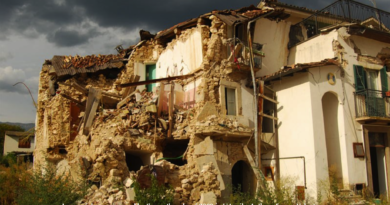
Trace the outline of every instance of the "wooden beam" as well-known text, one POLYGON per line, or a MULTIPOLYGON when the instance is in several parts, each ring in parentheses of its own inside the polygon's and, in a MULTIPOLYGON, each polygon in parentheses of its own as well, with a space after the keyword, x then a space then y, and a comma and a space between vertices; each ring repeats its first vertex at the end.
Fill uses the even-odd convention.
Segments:
POLYGON ((118 101, 117 108, 117 109, 121 108, 123 106, 127 103, 128 103, 128 102, 131 97, 132 96, 136 93, 134 92, 132 93, 125 98, 119 102, 118 101))
MULTIPOLYGON (((261 170, 262 166, 261 165, 261 145, 262 141, 260 135, 261 137, 262 131, 262 127, 263 117, 262 115, 258 115, 258 132, 256 138, 257 136, 258 150, 258 159, 256 159, 258 169, 261 170)), ((260 113, 263 113, 264 107, 264 105, 263 98, 258 98, 258 109, 260 113)), ((259 84, 259 95, 264 95, 264 81, 260 81, 259 84)))
POLYGON ((171 87, 169 99, 169 124, 168 137, 169 139, 172 135, 173 125, 173 114, 174 104, 173 100, 174 96, 174 83, 171 83, 171 87))
POLYGON ((127 83, 119 85, 120 86, 123 88, 124 87, 136 86, 143 85, 151 84, 164 81, 168 81, 180 79, 184 79, 189 78, 195 76, 194 72, 193 74, 184 75, 180 76, 168 77, 166 78, 156 79, 145 81, 136 82, 132 83, 127 83))
POLYGON ((75 103, 81 106, 84 106, 84 104, 80 101, 73 98, 65 94, 61 93, 60 92, 60 96, 61 96, 69 100, 70 100, 75 103))
POLYGON ((264 117, 277 121, 278 119, 278 118, 265 114, 261 112, 258 114, 263 117, 264 117))
POLYGON ((263 180, 263 177, 261 176, 265 176, 261 173, 261 170, 257 168, 256 164, 247 146, 245 144, 243 147, 243 150, 249 162, 258 181, 263 180))
POLYGON ((161 114, 163 106, 163 99, 165 86, 164 82, 161 82, 160 85, 159 95, 158 102, 158 106, 157 115, 159 119, 161 116, 161 114))
POLYGON ((264 99, 274 103, 276 104, 280 103, 275 100, 266 96, 263 94, 259 94, 258 96, 264 99))
POLYGON ((87 101, 87 105, 85 113, 84 128, 83 133, 84 135, 88 135, 90 130, 90 125, 91 127, 94 118, 96 114, 96 111, 100 102, 101 97, 102 97, 100 89, 91 88, 90 87, 87 101))

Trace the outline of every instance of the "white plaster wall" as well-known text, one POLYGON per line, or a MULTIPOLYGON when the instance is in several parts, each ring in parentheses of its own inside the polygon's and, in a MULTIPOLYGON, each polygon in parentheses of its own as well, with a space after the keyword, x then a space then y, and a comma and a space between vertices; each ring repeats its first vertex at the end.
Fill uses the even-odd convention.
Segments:
POLYGON ((288 58, 287 65, 291 65, 299 63, 303 63, 318 62, 324 59, 332 58, 336 57, 333 48, 333 43, 332 45, 333 40, 337 40, 338 32, 334 30, 327 34, 316 37, 294 47, 290 49, 290 53, 288 58))
POLYGON ((341 77, 341 69, 336 66, 327 66, 323 67, 310 68, 309 78, 311 85, 312 102, 315 106, 313 110, 313 117, 315 133, 316 145, 315 143, 318 161, 317 170, 322 179, 328 178, 327 163, 327 154, 325 136, 324 119, 322 109, 322 98, 326 92, 331 92, 337 96, 339 103, 338 112, 339 142, 341 149, 342 175, 344 187, 349 189, 348 185, 356 183, 366 183, 366 178, 365 161, 359 158, 354 158, 352 144, 355 142, 363 142, 362 135, 360 131, 360 125, 355 120, 355 113, 353 93, 354 89, 346 75, 346 77, 341 77), (327 82, 327 73, 333 73, 336 77, 336 84, 332 85, 327 82))
POLYGON ((7 135, 5 135, 4 144, 4 155, 8 154, 8 153, 13 151, 22 152, 33 152, 35 147, 35 142, 34 138, 29 140, 31 144, 30 148, 18 148, 19 141, 19 137, 15 137, 7 135))
POLYGON ((184 39, 182 35, 177 41, 170 42, 167 47, 161 54, 157 62, 157 78, 164 78, 168 76, 186 75, 200 67, 203 61, 203 46, 202 41, 201 28, 192 28, 190 35, 189 33, 184 39))
MULTIPOLYGON (((311 97, 311 86, 309 82, 309 77, 307 73, 301 73, 291 78, 286 78, 280 82, 273 83, 273 88, 276 92, 277 98, 279 103, 278 108, 279 157, 293 157, 304 156, 306 159, 306 179, 308 189, 306 190, 310 196, 316 196, 316 185, 317 181, 316 162, 316 151, 314 147, 315 143, 314 138, 314 123, 312 117, 313 113, 311 97)), ((303 159, 288 159, 284 160, 280 160, 280 170, 281 178, 288 178, 294 181, 296 186, 304 186, 304 172, 303 159)))
POLYGON ((344 116, 346 147, 349 181, 350 184, 359 183, 366 183, 367 178, 366 171, 365 160, 361 158, 354 158, 352 143, 357 142, 363 142, 364 144, 363 138, 362 125, 356 122, 355 117, 355 109, 353 92, 355 91, 354 84, 354 78, 353 65, 362 65, 362 63, 357 60, 358 53, 357 55, 354 50, 355 45, 363 54, 375 57, 380 50, 385 47, 390 47, 390 44, 383 43, 378 41, 357 36, 350 36, 352 37, 345 36, 345 28, 338 29, 339 36, 337 40, 344 49, 343 59, 349 64, 344 65, 345 76, 344 81, 346 97, 343 101, 345 103, 344 110, 344 116))
POLYGON ((249 121, 249 126, 253 128, 254 126, 254 117, 256 116, 255 113, 255 108, 253 96, 253 89, 247 88, 245 85, 245 80, 244 80, 242 81, 241 82, 241 86, 242 110, 242 115, 246 117, 249 121))
MULTIPOLYGON (((145 81, 146 79, 146 65, 143 63, 138 62, 134 62, 134 73, 135 75, 139 75, 140 77, 139 81, 145 81)), ((146 85, 141 85, 136 87, 138 88, 136 89, 139 89, 141 91, 146 88, 146 85)))
POLYGON ((283 66, 287 64, 288 50, 287 45, 289 41, 289 34, 291 23, 286 21, 282 21, 278 22, 265 19, 259 19, 255 25, 255 30, 253 40, 256 44, 257 43, 263 44, 263 51, 265 55, 262 60, 262 69, 258 72, 257 72, 256 76, 262 76, 270 74, 275 72, 279 70, 283 66))

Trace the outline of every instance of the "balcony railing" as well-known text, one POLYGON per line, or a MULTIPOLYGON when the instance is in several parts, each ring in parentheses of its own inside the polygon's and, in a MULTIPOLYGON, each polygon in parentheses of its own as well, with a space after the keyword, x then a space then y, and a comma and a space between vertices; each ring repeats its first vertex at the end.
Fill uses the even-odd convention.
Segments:
MULTIPOLYGON (((307 31, 307 37, 309 38, 319 33, 321 29, 328 26, 335 25, 343 23, 358 23, 379 31, 389 32, 390 24, 390 13, 352 0, 339 0, 322 9, 318 11, 312 15, 298 23, 293 26, 297 26, 295 27, 304 26, 307 31)), ((291 47, 295 45, 300 42, 295 42, 295 44, 289 46, 291 47)))
POLYGON ((386 118, 390 118, 390 97, 386 96, 386 92, 376 90, 372 90, 366 89, 368 90, 364 90, 358 91, 354 93, 355 97, 355 102, 356 118, 369 117, 386 118))

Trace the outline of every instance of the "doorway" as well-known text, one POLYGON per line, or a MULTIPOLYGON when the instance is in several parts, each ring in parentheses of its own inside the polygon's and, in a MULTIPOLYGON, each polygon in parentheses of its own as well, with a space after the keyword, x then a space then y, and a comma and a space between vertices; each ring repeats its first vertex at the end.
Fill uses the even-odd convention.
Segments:
POLYGON ((382 193, 382 195, 386 195, 387 191, 387 187, 386 180, 387 182, 386 169, 385 144, 385 138, 387 134, 388 133, 373 132, 369 132, 370 153, 371 159, 372 181, 373 189, 373 193, 375 197, 379 197, 382 193))
MULTIPOLYGON (((146 79, 145 79, 146 81, 156 79, 156 65, 154 64, 150 65, 146 65, 146 79)), ((157 85, 154 83, 152 84, 148 84, 146 85, 147 91, 148 92, 152 92, 154 87, 157 85)))
POLYGON ((233 167, 231 173, 232 171, 232 184, 233 192, 244 192, 252 194, 254 193, 254 175, 252 170, 248 163, 242 160, 236 162, 233 167))
POLYGON ((390 163, 390 151, 389 147, 390 133, 390 127, 386 126, 372 125, 364 125, 364 135, 365 153, 366 159, 367 179, 369 191, 376 197, 378 197, 381 195, 385 196, 385 197, 389 195, 389 190, 388 186, 390 182, 389 178, 390 174, 388 167, 387 167, 390 163))

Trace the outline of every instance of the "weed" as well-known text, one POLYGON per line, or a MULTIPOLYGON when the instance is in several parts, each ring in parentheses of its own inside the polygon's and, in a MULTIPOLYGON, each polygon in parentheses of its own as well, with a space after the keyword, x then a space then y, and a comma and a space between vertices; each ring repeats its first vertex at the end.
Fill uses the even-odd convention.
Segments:
POLYGON ((152 204, 157 205, 161 204, 162 205, 171 204, 173 203, 174 195, 174 190, 173 188, 169 186, 169 187, 163 185, 159 185, 157 180, 155 176, 154 175, 150 175, 151 179, 151 187, 144 189, 142 189, 139 183, 134 179, 134 181, 135 201, 140 204, 152 204))

